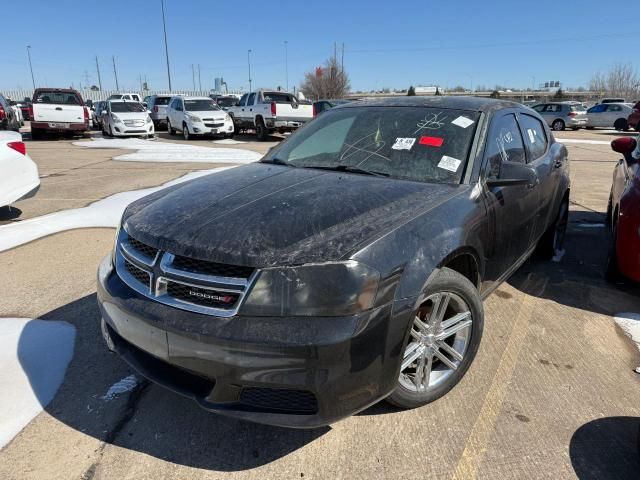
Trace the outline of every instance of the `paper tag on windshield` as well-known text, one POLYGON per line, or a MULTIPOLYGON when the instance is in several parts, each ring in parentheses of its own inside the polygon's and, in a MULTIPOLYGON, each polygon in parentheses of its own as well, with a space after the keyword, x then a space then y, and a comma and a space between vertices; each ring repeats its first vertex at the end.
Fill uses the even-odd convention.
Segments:
POLYGON ((395 142, 391 148, 395 150, 411 150, 411 149, 414 144, 416 140, 415 138, 396 138, 395 142))
POLYGON ((468 118, 463 116, 459 116, 454 120, 451 123, 463 128, 467 128, 468 127, 474 123, 474 121, 468 118))
POLYGON ((456 172, 460 165, 461 161, 455 158, 444 155, 441 159, 437 166, 440 168, 453 172, 456 172))

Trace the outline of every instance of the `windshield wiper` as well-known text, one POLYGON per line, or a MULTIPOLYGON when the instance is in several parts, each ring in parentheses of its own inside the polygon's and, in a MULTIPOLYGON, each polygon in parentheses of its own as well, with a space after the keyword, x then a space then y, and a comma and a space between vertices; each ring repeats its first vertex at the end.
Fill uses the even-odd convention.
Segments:
POLYGON ((380 172, 368 170, 356 166, 344 165, 338 165, 336 166, 305 166, 304 168, 316 169, 336 171, 345 172, 355 173, 368 175, 386 177, 391 176, 387 173, 380 172))
POLYGON ((294 167, 296 167, 296 166, 292 164, 278 158, 273 158, 265 160, 260 160, 259 164, 260 163, 263 163, 279 165, 294 167))

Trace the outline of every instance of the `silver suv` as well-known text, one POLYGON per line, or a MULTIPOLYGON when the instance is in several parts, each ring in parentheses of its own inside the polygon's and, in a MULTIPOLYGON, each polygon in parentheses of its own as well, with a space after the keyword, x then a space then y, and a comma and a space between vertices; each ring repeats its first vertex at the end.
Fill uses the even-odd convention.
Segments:
POLYGON ((152 95, 144 99, 147 108, 150 112, 149 114, 154 124, 154 126, 157 130, 160 126, 166 126, 167 120, 167 107, 173 95, 152 95))
POLYGON ((561 131, 570 128, 574 130, 586 127, 588 119, 585 108, 578 104, 556 103, 545 103, 536 105, 532 108, 539 113, 551 128, 556 131, 561 131))

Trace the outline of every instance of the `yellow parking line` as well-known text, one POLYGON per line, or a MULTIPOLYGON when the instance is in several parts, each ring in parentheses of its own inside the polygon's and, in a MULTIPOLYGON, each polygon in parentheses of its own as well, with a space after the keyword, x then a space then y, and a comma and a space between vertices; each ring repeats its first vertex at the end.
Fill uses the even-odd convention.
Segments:
MULTIPOLYGON (((508 343, 500 359, 499 364, 479 414, 468 438, 465 447, 452 476, 456 480, 467 480, 476 477, 479 468, 486 452, 488 443, 494 431, 496 421, 501 410, 509 382, 519 358, 520 351, 525 342, 528 331, 528 324, 532 315, 533 305, 533 296, 524 292, 524 299, 510 334, 508 343)), ((529 284, 529 278, 524 283, 523 287, 529 284)), ((526 288, 521 289, 526 292, 526 288)))

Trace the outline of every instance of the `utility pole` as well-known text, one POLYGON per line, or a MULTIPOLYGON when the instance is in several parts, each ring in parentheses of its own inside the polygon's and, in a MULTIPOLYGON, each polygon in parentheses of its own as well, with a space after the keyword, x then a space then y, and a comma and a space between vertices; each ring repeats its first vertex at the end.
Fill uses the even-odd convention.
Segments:
POLYGON ((284 40, 285 50, 285 65, 286 85, 286 89, 287 93, 289 91, 288 76, 288 41, 284 40))
POLYGON ((202 91, 201 76, 201 71, 200 64, 198 64, 198 76, 199 88, 200 92, 202 91))
POLYGON ((32 47, 29 45, 25 48, 27 48, 28 57, 30 70, 32 79, 32 82, 34 90, 35 90, 35 83, 34 76, 31 59, 30 52, 30 51, 32 47))
POLYGON ((97 73, 99 85, 99 89, 102 90, 102 88, 100 72, 98 60, 97 54, 95 58, 96 62, 97 73))
POLYGON ((193 63, 192 65, 192 72, 193 88, 194 92, 196 90, 195 75, 195 67, 193 63))
POLYGON ((344 42, 342 43, 341 60, 341 71, 343 74, 344 70, 344 42))
POLYGON ((168 80, 169 88, 170 93, 172 89, 171 83, 170 68, 169 61, 168 48, 167 39, 166 26, 165 17, 164 4, 164 0, 161 0, 162 15, 163 23, 164 36, 165 50, 167 69, 168 80))
POLYGON ((253 91, 252 90, 252 85, 251 70, 251 66, 250 55, 252 51, 253 50, 249 49, 247 54, 248 62, 249 80, 249 92, 253 91))
POLYGON ((115 60, 115 56, 112 55, 113 69, 115 78, 116 86, 116 90, 119 91, 119 85, 118 80, 116 67, 115 60))

